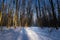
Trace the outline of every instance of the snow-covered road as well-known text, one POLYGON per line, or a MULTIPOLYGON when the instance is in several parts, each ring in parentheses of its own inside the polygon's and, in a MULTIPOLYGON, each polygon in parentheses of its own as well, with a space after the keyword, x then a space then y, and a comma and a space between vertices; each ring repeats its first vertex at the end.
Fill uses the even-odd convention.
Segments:
POLYGON ((34 27, 22 28, 24 27, 21 28, 19 27, 15 29, 13 28, 6 30, 6 28, 3 28, 5 29, 1 32, 0 30, 0 40, 60 40, 60 29, 58 30, 57 30, 53 28, 51 33, 50 31, 49 33, 49 28, 44 28, 34 27))

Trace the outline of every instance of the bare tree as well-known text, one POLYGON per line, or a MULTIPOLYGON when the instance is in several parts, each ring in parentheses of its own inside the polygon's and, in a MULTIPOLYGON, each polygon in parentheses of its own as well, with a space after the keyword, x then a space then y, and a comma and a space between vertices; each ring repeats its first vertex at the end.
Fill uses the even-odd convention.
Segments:
POLYGON ((60 27, 60 17, 59 14, 60 16, 60 11, 59 0, 57 0, 57 4, 58 14, 58 24, 60 27))
POLYGON ((52 26, 56 27, 57 26, 57 22, 56 15, 54 11, 54 7, 53 0, 49 0, 51 5, 52 10, 53 20, 50 22, 52 22, 52 26))
POLYGON ((27 20, 26 21, 28 26, 31 26, 32 24, 32 17, 33 13, 32 6, 32 0, 29 0, 27 6, 26 10, 27 12, 27 18, 26 16, 27 20))

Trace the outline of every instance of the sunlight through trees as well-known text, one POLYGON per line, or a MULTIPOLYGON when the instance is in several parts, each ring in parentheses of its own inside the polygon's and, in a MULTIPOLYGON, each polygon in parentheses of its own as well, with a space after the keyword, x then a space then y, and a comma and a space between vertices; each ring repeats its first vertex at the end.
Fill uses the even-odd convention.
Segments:
POLYGON ((60 26, 60 2, 59 4, 60 1, 59 0, 53 1, 55 0, 8 0, 10 1, 6 0, 1 0, 0 5, 1 5, 0 8, 0 26, 7 26, 9 29, 12 25, 13 26, 16 28, 17 26, 28 27, 33 26, 46 27, 56 27, 56 28, 60 26), (36 16, 35 17, 35 15, 36 15, 36 16), (35 20, 34 21, 34 19, 35 19, 35 20))

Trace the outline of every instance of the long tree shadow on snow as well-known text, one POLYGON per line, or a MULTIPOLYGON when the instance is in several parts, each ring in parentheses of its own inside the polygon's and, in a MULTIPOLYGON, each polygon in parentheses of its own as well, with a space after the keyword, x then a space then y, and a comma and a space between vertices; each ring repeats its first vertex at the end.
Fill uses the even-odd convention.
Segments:
POLYGON ((23 28, 22 29, 22 40, 29 40, 26 30, 23 28))
POLYGON ((60 31, 58 31, 53 28, 52 31, 53 32, 48 32, 49 30, 49 28, 42 28, 44 29, 38 28, 31 28, 31 30, 35 32, 35 33, 39 35, 40 38, 42 35, 42 38, 46 38, 55 40, 59 40, 60 38, 59 39, 60 31))

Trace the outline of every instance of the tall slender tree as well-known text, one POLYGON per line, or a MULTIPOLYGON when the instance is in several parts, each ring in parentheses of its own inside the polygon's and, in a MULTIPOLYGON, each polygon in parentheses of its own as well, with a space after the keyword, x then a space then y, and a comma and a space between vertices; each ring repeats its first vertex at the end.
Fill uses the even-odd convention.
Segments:
POLYGON ((57 4, 58 14, 58 24, 60 27, 60 17, 59 14, 60 16, 60 11, 59 0, 57 0, 57 4))
POLYGON ((54 9, 54 5, 53 0, 49 0, 51 5, 52 11, 53 19, 52 23, 53 25, 52 26, 56 27, 57 26, 57 22, 56 15, 54 9))

